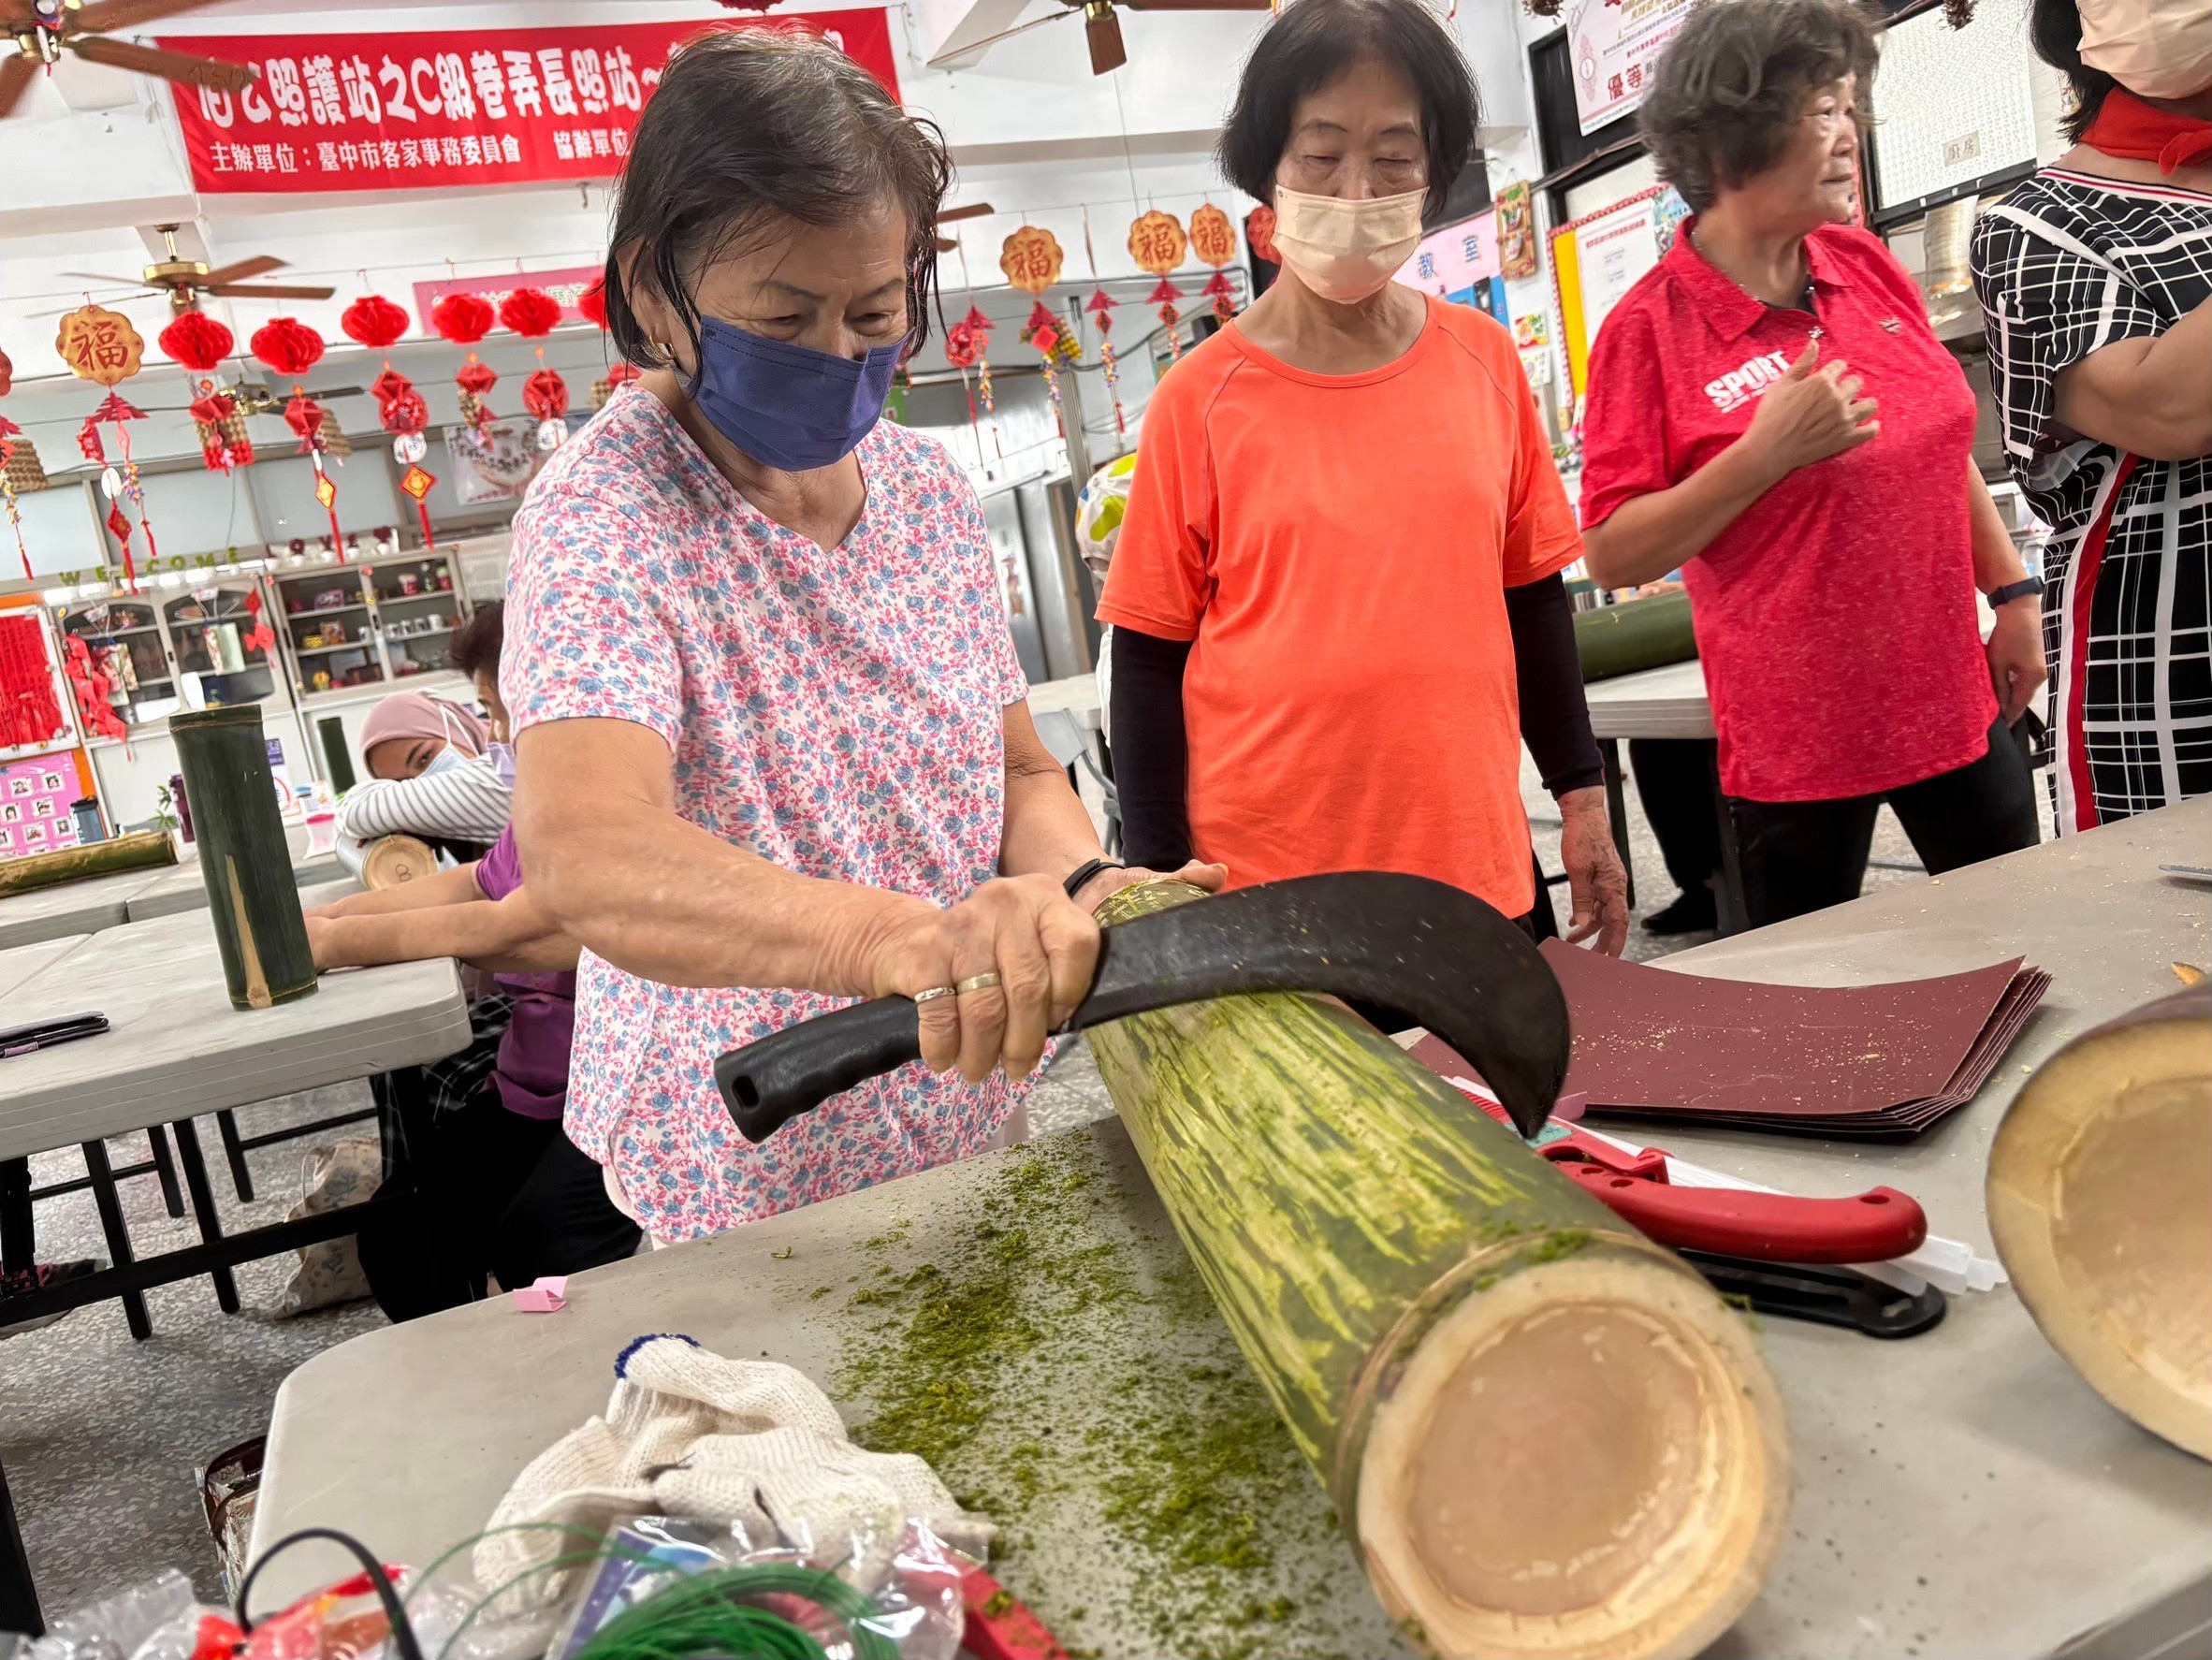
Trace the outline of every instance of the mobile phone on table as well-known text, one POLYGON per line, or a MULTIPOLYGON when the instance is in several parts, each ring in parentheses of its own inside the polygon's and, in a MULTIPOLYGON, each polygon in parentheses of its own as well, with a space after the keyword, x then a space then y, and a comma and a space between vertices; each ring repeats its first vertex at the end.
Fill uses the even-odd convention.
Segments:
POLYGON ((24 1055, 71 1041, 104 1034, 110 1029, 108 1018, 100 1012, 84 1012, 56 1017, 0 1029, 0 1059, 24 1055))

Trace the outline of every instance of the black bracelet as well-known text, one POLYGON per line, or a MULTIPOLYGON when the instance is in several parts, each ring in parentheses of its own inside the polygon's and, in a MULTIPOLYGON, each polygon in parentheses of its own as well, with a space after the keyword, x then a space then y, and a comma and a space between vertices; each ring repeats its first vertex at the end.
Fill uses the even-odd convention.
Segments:
POLYGON ((1102 871, 1126 869, 1127 866, 1115 861, 1101 857, 1088 860, 1075 869, 1064 881, 1064 889, 1071 901, 1084 886, 1102 871))
POLYGON ((1989 592, 1986 597, 1993 609, 2015 600, 2031 595, 2042 595, 2047 590, 2041 577, 2030 575, 2019 581, 2003 585, 1989 592))

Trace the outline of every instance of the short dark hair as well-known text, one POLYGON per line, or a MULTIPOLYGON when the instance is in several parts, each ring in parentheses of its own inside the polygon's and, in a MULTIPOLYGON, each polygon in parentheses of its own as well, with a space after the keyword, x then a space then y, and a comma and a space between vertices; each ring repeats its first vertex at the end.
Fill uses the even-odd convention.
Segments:
POLYGON ((762 235, 779 215, 818 227, 848 224, 855 214, 893 206, 907 217, 906 297, 911 346, 924 342, 936 268, 935 220, 952 174, 941 133, 930 121, 908 115, 875 79, 835 47, 793 26, 713 28, 678 50, 639 120, 619 183, 604 287, 608 329, 618 352, 633 364, 660 364, 667 357, 645 333, 623 277, 623 255, 633 254, 633 283, 652 287, 676 312, 697 363, 699 317, 686 284, 686 273, 762 235))
POLYGON ((1472 156, 1480 116, 1477 86, 1452 34, 1422 0, 1301 0, 1279 15, 1261 35, 1247 60, 1217 147, 1219 165, 1230 182, 1248 196, 1272 203, 1275 171, 1288 144, 1298 100, 1336 80, 1362 60, 1375 60, 1403 73, 1419 92, 1428 167, 1428 208, 1435 211, 1472 156))
POLYGON ((1779 161, 1813 90, 1855 75, 1862 116, 1878 56, 1877 34, 1867 14, 1846 0, 1702 0, 1659 59, 1638 116, 1639 132, 1663 181, 1672 184, 1695 211, 1705 211, 1724 187, 1737 187, 1779 161))
POLYGON ((454 633, 447 649, 448 666, 473 678, 487 672, 497 675, 503 647, 503 601, 494 600, 479 605, 470 619, 454 633))
POLYGON ((2110 93, 2119 84, 2113 77, 2084 63, 2080 54, 2082 29, 2076 0, 2033 0, 2030 22, 2030 37, 2036 54, 2068 80, 2077 108, 2062 123, 2069 140, 2079 143, 2110 93))

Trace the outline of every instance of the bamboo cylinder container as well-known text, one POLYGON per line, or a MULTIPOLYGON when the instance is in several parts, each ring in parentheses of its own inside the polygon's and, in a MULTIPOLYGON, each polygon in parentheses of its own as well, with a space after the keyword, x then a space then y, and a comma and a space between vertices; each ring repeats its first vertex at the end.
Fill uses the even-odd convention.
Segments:
POLYGON ((258 1010, 308 996, 318 986, 258 708, 249 705, 185 711, 168 718, 193 809, 203 876, 233 1007, 258 1010))
MULTIPOLYGON (((1524 1657, 1694 1655, 1720 1635, 1755 1594, 1779 1536, 1789 1484, 1780 1397, 1742 1322, 1681 1260, 1654 1246, 1535 1156, 1515 1134, 1332 1001, 1273 994, 1227 997, 1126 1018, 1087 1034, 1103 1077, 1176 1229, 1230 1331, 1332 1498, 1385 1608, 1430 1654, 1515 1660, 1524 1657)), ((1099 909, 1107 925, 1199 896, 1196 889, 1165 881, 1122 890, 1099 909)))
POLYGON ((0 897, 70 881, 174 865, 177 861, 176 848, 166 831, 150 831, 110 837, 106 840, 0 860, 0 897))
POLYGON ((1987 1210, 1995 1243, 2016 1291, 2052 1345, 2110 1404, 2144 1427, 2201 1458, 2212 1459, 2212 983, 2201 983, 2148 1004, 2071 1041, 2037 1070, 2012 1103, 1992 1144, 1986 1181, 1987 1210))

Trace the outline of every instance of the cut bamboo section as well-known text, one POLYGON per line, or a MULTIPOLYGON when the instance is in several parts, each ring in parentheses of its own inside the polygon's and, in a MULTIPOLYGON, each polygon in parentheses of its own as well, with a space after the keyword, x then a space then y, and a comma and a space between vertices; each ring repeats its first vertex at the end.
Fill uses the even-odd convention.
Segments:
POLYGON ((100 842, 72 846, 0 860, 0 897, 80 880, 174 865, 178 861, 175 846, 167 831, 147 831, 116 837, 100 842))
MULTIPOLYGON (((1496 1659, 1694 1655, 1718 1637, 1754 1596, 1776 1545, 1786 1505, 1789 1465, 1779 1395, 1741 1321, 1685 1263, 1630 1230, 1463 1096, 1333 1001, 1273 994, 1221 998, 1122 1019, 1087 1034, 1102 1074, 1150 1175, 1228 1326, 1334 1503, 1385 1608, 1430 1654, 1496 1659)), ((1126 888, 1099 909, 1108 925, 1201 896, 1181 883, 1126 888)))
POLYGON ((2212 1459, 2212 983, 2167 996, 2072 1041, 2040 1068, 2011 1105, 1992 1145, 1986 1187, 1994 1240, 2016 1291, 2053 1347, 2113 1405, 2144 1427, 2201 1458, 2212 1459))

